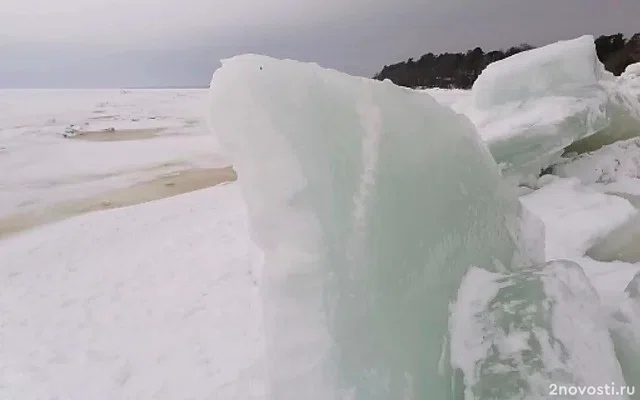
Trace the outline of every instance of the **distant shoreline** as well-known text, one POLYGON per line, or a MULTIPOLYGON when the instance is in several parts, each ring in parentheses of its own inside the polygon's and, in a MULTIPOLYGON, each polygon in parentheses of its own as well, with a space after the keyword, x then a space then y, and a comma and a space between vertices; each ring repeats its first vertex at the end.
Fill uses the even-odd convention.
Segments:
MULTIPOLYGON (((380 81, 388 79, 397 85, 412 88, 421 88, 470 89, 477 78, 488 65, 519 53, 537 48, 527 43, 523 43, 506 49, 494 50, 486 52, 480 47, 456 53, 426 53, 416 60, 410 58, 406 61, 384 66, 373 78, 380 81)), ((615 75, 620 75, 629 64, 640 62, 640 33, 635 34, 628 39, 621 33, 611 35, 602 35, 598 37, 594 37, 596 50, 599 59, 607 70, 615 75)))

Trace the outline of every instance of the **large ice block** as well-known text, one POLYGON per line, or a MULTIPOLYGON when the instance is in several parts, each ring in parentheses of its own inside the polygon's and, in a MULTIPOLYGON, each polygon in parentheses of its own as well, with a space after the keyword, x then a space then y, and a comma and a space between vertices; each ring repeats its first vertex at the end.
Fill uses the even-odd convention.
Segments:
MULTIPOLYGON (((579 265, 569 261, 554 261, 546 264, 516 271, 510 274, 497 274, 475 268, 469 271, 461 286, 458 299, 452 309, 451 327, 452 335, 451 353, 452 365, 463 374, 465 386, 465 399, 473 400, 494 399, 604 398, 605 392, 620 391, 625 382, 597 293, 579 265), (567 393, 562 392, 581 389, 585 392, 567 393)), ((627 399, 626 393, 619 396, 612 395, 605 398, 627 399)))
POLYGON ((575 39, 557 42, 543 47, 519 53, 508 58, 491 64, 483 71, 474 84, 472 90, 474 107, 484 110, 528 99, 534 99, 551 96, 575 96, 576 92, 597 85, 606 72, 598 60, 592 35, 586 35, 575 39))
POLYGON ((640 399, 640 272, 634 276, 634 277, 625 290, 624 297, 620 303, 620 307, 612 316, 611 328, 617 354, 628 386, 634 387, 636 391, 631 398, 634 399, 640 399))
POLYGON ((505 175, 517 178, 522 183, 531 183, 541 171, 561 160, 562 154, 590 152, 615 142, 640 136, 640 63, 630 65, 620 77, 616 77, 604 69, 597 56, 592 36, 586 35, 573 40, 563 41, 521 53, 491 64, 479 76, 471 91, 454 91, 432 90, 427 91, 442 103, 469 117, 476 126, 505 175))
POLYGON ((611 79, 597 57, 593 37, 588 35, 572 40, 559 42, 543 47, 520 53, 489 65, 480 75, 472 88, 473 106, 469 113, 482 135, 488 142, 492 153, 506 174, 525 176, 529 174, 537 175, 540 171, 558 160, 564 149, 575 141, 605 129, 610 124, 609 94, 601 84, 602 79, 611 79))
POLYGON ((265 253, 263 285, 268 367, 272 400, 328 400, 451 399, 453 387, 448 354, 448 308, 466 271, 473 264, 494 272, 511 268, 517 255, 514 236, 519 203, 503 184, 498 167, 469 120, 421 94, 386 83, 352 77, 313 65, 247 54, 224 61, 211 82, 211 126, 231 155, 248 208, 252 237, 265 253))

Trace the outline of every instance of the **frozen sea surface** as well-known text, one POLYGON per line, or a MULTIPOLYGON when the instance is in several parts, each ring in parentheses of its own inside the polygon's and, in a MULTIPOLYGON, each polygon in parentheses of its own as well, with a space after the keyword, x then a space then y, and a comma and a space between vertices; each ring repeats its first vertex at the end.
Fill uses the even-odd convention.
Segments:
POLYGON ((60 398, 83 399, 188 399, 250 399, 263 393, 259 357, 261 353, 260 306, 257 300, 255 275, 247 267, 255 253, 249 246, 241 198, 234 185, 212 188, 143 205, 93 213, 67 220, 0 241, 0 318, 2 329, 2 345, 0 349, 0 399, 45 399, 60 398))
POLYGON ((205 121, 206 91, 190 90, 179 91, 159 90, 120 91, 116 90, 77 91, 24 90, 3 90, 0 94, 0 164, 0 220, 15 214, 37 212, 48 206, 94 196, 109 190, 125 187, 169 174, 196 168, 222 167, 228 164, 219 154, 219 146, 215 136, 210 134, 205 121), (113 141, 88 140, 96 134, 115 136, 113 141), (72 131, 89 133, 73 138, 63 136, 72 131), (152 135, 140 135, 140 132, 152 132, 152 135))
MULTIPOLYGON (((251 268, 257 252, 249 245, 243 201, 233 183, 132 206, 94 212, 22 230, 0 239, 0 399, 145 399, 248 399, 264 397, 261 375, 260 305, 256 296, 257 274, 251 268)), ((184 182, 170 177, 229 165, 219 153, 216 137, 210 134, 204 121, 207 91, 0 91, 2 110, 0 126, 0 233, 15 215, 34 216, 74 204, 103 198, 134 205, 146 199, 140 185, 162 179, 165 195, 179 194, 184 182), (108 141, 63 137, 72 124, 87 132, 118 136, 108 141), (152 129, 154 136, 130 138, 129 134, 152 129)), ((199 173, 199 187, 214 186, 216 176, 199 173)))
MULTIPOLYGON (((0 239, 0 399, 148 399, 264 399, 263 336, 258 286, 260 282, 261 254, 249 241, 245 205, 236 182, 218 185, 173 197, 74 216, 58 222, 33 226, 0 239)), ((0 214, 0 223, 17 215, 46 212, 61 205, 81 202, 181 172, 228 166, 229 160, 206 125, 207 90, 0 91, 0 214)), ((597 261, 587 256, 589 251, 637 217, 633 176, 636 154, 619 145, 560 167, 557 177, 543 177, 534 187, 522 191, 521 204, 544 223, 546 259, 562 258, 580 264, 591 285, 595 288, 605 314, 614 316, 629 299, 625 291, 640 268, 637 262, 597 261), (587 170, 595 163, 607 171, 621 171, 612 182, 596 182, 601 175, 587 170), (618 158, 625 169, 614 167, 618 158)), ((462 111, 469 101, 465 92, 427 91, 454 108, 462 111)))

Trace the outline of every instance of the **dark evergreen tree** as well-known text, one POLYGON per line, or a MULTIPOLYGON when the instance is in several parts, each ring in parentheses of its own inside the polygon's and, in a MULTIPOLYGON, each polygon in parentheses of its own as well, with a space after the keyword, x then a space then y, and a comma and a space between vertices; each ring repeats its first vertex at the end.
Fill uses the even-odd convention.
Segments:
MULTIPOLYGON (((535 48, 525 42, 505 50, 496 50, 485 53, 483 49, 479 47, 462 53, 445 53, 437 55, 430 53, 425 54, 416 61, 411 57, 408 61, 385 66, 374 78, 380 80, 389 79, 399 85, 409 87, 433 87, 470 89, 482 70, 492 63, 525 51, 535 48)), ((601 36, 594 40, 598 57, 603 63, 606 69, 619 76, 630 63, 640 62, 640 33, 635 35, 628 42, 621 33, 613 35, 601 36)))

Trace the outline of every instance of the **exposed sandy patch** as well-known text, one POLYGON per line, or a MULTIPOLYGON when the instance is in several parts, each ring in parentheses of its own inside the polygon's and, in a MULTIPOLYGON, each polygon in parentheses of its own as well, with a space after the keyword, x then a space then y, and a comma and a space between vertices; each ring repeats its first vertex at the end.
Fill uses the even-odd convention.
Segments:
POLYGON ((0 219, 0 239, 42 225, 60 221, 65 219, 90 212, 130 206, 194 191, 217 185, 222 183, 235 181, 238 177, 232 166, 220 168, 196 168, 162 176, 149 181, 139 183, 129 187, 112 190, 97 196, 77 201, 61 203, 47 208, 38 213, 24 213, 0 219))
POLYGON ((49 188, 61 185, 67 185, 78 184, 101 180, 129 174, 133 174, 142 172, 151 173, 165 169, 189 169, 192 165, 187 162, 167 162, 162 164, 148 167, 138 168, 127 168, 108 173, 83 175, 67 179, 51 180, 36 180, 25 182, 21 182, 15 185, 11 184, 5 185, 5 188, 13 189, 13 187, 38 189, 49 188))
POLYGON ((165 130, 165 128, 150 128, 146 129, 126 129, 114 130, 114 129, 98 131, 80 131, 68 137, 69 139, 92 141, 116 141, 139 140, 150 139, 158 136, 159 133, 165 130))

